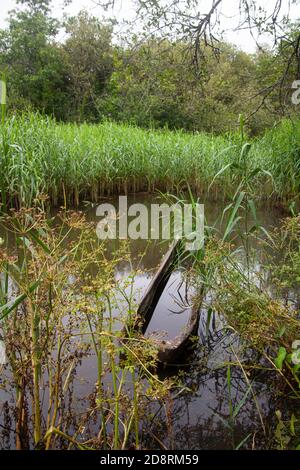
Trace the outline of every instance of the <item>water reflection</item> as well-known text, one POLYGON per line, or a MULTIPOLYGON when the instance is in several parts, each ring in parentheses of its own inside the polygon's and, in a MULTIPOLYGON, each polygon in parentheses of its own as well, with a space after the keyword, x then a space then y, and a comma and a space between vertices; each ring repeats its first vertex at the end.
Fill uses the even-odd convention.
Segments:
MULTIPOLYGON (((246 348, 236 336, 227 330, 224 319, 214 316, 211 320, 208 329, 206 313, 203 309, 199 326, 199 338, 197 346, 183 357, 180 365, 184 372, 182 379, 186 391, 170 397, 169 409, 162 408, 158 402, 152 402, 153 422, 143 433, 143 444, 153 449, 164 446, 170 449, 216 449, 235 448, 244 441, 243 447, 267 448, 268 432, 276 404, 270 385, 272 377, 267 372, 259 371, 254 375, 246 378, 241 367, 231 366, 231 391, 229 395, 227 365, 236 362, 234 351, 246 368, 248 362, 252 361, 254 352, 246 348), (242 404, 234 419, 230 416, 230 402, 235 410, 242 404)), ((97 380, 97 368, 96 359, 88 340, 80 343, 74 343, 73 348, 67 352, 72 357, 73 363, 64 399, 65 428, 71 436, 81 424, 83 429, 82 438, 89 438, 97 433, 99 422, 98 417, 88 415, 95 401, 95 384, 97 380)), ((126 315, 128 308, 128 295, 137 306, 153 275, 169 245, 168 242, 136 240, 128 242, 131 255, 129 259, 120 260, 115 273, 115 279, 118 286, 113 307, 113 315, 116 320, 126 315)), ((165 331, 168 338, 172 338, 180 332, 186 323, 189 313, 191 291, 187 290, 186 282, 180 270, 172 275, 166 291, 160 300, 148 328, 148 334, 165 331)), ((6 367, 0 378, 0 448, 14 448, 16 440, 16 384, 9 367, 6 367)), ((258 211, 258 215, 264 222, 264 226, 277 225, 280 217, 278 212, 266 208, 258 211)), ((204 206, 208 224, 215 220, 220 213, 219 205, 208 203, 204 206)), ((43 379, 43 409, 45 417, 48 395, 49 378, 46 373, 43 379)), ((25 384, 27 405, 26 411, 29 422, 32 413, 29 397, 32 383, 25 384)), ((119 241, 109 241, 106 248, 109 254, 119 247, 119 241)), ((178 374, 179 367, 160 371, 163 376, 178 374)), ((87 213, 90 220, 97 222, 95 208, 88 208, 87 213)), ((71 332, 80 328, 80 318, 69 326, 71 332)), ((134 201, 150 204, 149 197, 135 198, 134 201)), ((109 375, 104 378, 107 387, 111 387, 109 375)), ((57 439, 57 448, 66 444, 62 440, 57 439)), ((114 328, 120 327, 117 321, 114 328)))

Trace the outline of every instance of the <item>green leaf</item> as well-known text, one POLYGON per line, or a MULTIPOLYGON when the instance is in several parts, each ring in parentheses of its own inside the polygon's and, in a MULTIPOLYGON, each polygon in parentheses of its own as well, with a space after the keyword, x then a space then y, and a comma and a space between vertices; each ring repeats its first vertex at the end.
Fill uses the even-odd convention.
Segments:
POLYGON ((240 218, 236 218, 237 211, 238 211, 241 206, 243 200, 245 195, 245 193, 243 190, 239 195, 237 199, 236 203, 230 215, 229 220, 227 224, 225 232, 223 236, 223 241, 225 241, 228 236, 232 231, 233 228, 236 224, 239 219, 240 218))
POLYGON ((51 252, 50 248, 42 241, 40 237, 38 237, 32 230, 27 234, 39 245, 40 245, 47 254, 50 254, 51 252))
POLYGON ((29 288, 28 293, 24 293, 19 295, 17 298, 10 301, 0 308, 0 320, 4 319, 10 313, 18 307, 27 297, 30 293, 34 292, 41 282, 39 281, 34 282, 29 288))
POLYGON ((274 247, 275 245, 275 243, 272 237, 266 229, 261 225, 260 224, 258 228, 266 235, 266 236, 271 242, 274 247))
POLYGON ((251 433, 247 435, 238 445, 235 449, 235 450, 239 450, 246 442, 251 436, 252 435, 251 433))
POLYGON ((214 183, 217 178, 229 168, 232 166, 232 163, 230 163, 226 165, 222 168, 217 173, 213 178, 213 179, 210 185, 209 186, 208 190, 209 192, 214 183))
POLYGON ((247 156, 251 148, 251 143, 248 142, 244 144, 241 151, 241 157, 244 158, 247 156))
POLYGON ((254 201, 251 198, 248 202, 253 218, 253 219, 255 223, 255 225, 258 225, 258 221, 256 209, 254 201))
POLYGON ((249 386, 246 392, 243 397, 239 402, 235 408, 234 411, 233 416, 234 418, 237 417, 241 409, 245 403, 248 396, 251 391, 251 386, 249 386))
POLYGON ((274 362, 277 368, 281 370, 283 365, 283 363, 287 355, 287 352, 285 348, 284 347, 280 347, 278 351, 278 354, 274 362))

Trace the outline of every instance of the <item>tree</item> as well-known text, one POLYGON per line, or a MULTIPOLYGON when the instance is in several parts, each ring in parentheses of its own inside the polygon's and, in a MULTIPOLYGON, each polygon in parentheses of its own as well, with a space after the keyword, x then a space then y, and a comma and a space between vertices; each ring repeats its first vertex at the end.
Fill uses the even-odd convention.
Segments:
MULTIPOLYGON (((157 38, 161 37, 184 42, 189 45, 192 55, 191 65, 198 69, 203 67, 207 56, 207 51, 211 50, 217 59, 220 55, 220 46, 222 42, 224 30, 222 26, 223 12, 226 2, 225 0, 143 0, 136 0, 137 10, 137 18, 134 19, 134 23, 141 22, 144 26, 143 34, 149 36, 153 35, 157 38)), ((300 34, 299 27, 294 36, 290 36, 291 22, 289 14, 291 4, 299 4, 300 0, 273 0, 266 2, 255 0, 240 0, 235 2, 236 6, 235 16, 237 22, 231 27, 237 34, 241 30, 248 29, 253 37, 257 34, 262 37, 267 34, 273 41, 273 52, 279 49, 285 42, 285 54, 281 57, 285 59, 281 70, 282 74, 280 78, 269 85, 267 90, 261 89, 261 104, 258 109, 266 103, 266 97, 276 89, 280 89, 278 93, 280 97, 284 96, 285 79, 293 69, 295 73, 294 80, 300 77, 300 34)), ((117 0, 98 0, 98 3, 106 7, 116 6, 117 0)), ((256 40, 258 49, 262 51, 262 45, 256 40)))
POLYGON ((8 93, 10 105, 14 107, 23 107, 25 103, 47 113, 52 113, 58 117, 63 117, 61 111, 66 100, 67 86, 67 78, 64 73, 63 58, 59 47, 54 42, 58 30, 59 22, 50 16, 50 0, 19 0, 18 3, 27 7, 23 9, 17 9, 10 12, 8 29, 0 31, 0 61, 1 67, 7 69, 8 79, 8 93))
MULTIPOLYGON (((155 40, 150 40, 141 44, 133 44, 132 48, 125 51, 120 49, 115 59, 114 71, 101 103, 102 112, 114 119, 122 121, 129 121, 144 127, 152 126, 157 127, 181 128, 187 130, 222 132, 237 129, 239 114, 255 110, 259 105, 259 96, 250 100, 251 95, 258 95, 260 85, 256 75, 256 57, 245 53, 224 42, 219 44, 219 61, 215 61, 213 52, 208 46, 204 47, 206 59, 198 74, 193 73, 191 66, 191 52, 185 43, 155 40)), ((249 123, 249 130, 254 133, 260 132, 273 121, 273 117, 261 110, 249 123)))
POLYGON ((77 17, 69 18, 65 25, 66 31, 69 36, 63 47, 65 62, 69 79, 70 101, 70 115, 78 121, 86 119, 93 120, 99 120, 101 117, 101 110, 97 105, 97 99, 104 91, 107 83, 113 71, 113 50, 111 42, 112 32, 112 26, 101 24, 97 18, 89 15, 86 11, 81 11, 77 17))

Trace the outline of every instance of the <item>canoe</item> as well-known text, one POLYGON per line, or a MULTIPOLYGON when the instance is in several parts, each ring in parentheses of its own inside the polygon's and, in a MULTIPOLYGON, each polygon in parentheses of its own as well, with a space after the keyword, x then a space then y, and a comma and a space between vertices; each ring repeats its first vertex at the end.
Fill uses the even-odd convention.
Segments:
MULTIPOLYGON (((136 318, 133 326, 134 330, 139 332, 144 335, 160 298, 169 280, 172 273, 177 266, 181 256, 184 254, 183 243, 179 240, 173 243, 164 258, 160 266, 149 285, 139 305, 136 318)), ((169 364, 174 363, 185 350, 192 336, 197 333, 199 322, 200 310, 202 299, 200 295, 193 303, 187 324, 181 332, 174 338, 169 340, 165 339, 158 339, 150 336, 157 348, 158 352, 158 361, 162 363, 169 364)))

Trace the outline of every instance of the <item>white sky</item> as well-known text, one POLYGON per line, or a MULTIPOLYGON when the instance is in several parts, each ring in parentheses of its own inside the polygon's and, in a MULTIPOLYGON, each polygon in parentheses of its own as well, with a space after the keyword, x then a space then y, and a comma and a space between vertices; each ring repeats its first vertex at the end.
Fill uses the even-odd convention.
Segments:
MULTIPOLYGON (((255 42, 247 30, 237 31, 239 32, 229 31, 226 35, 226 39, 235 44, 242 49, 248 52, 254 52, 256 48, 255 42)), ((102 9, 96 4, 97 0, 73 0, 72 4, 65 9, 66 13, 71 14, 77 14, 80 10, 85 9, 94 15, 102 18, 104 13, 102 9)), ((237 11, 239 0, 226 0, 226 4, 222 12, 222 27, 229 30, 232 26, 236 26, 237 21, 237 17, 234 17, 237 11)), ((118 8, 113 11, 118 20, 124 18, 129 19, 133 17, 134 13, 132 0, 124 0, 117 2, 118 8)), ((8 11, 14 8, 16 4, 15 0, 0 0, 1 4, 0 15, 0 28, 6 27, 6 19, 8 15, 8 11)), ((62 15, 62 10, 63 0, 53 0, 53 14, 60 19, 62 15)), ((291 17, 294 19, 300 18, 300 4, 291 6, 291 17)), ((274 4, 274 0, 258 0, 257 4, 261 4, 265 6, 274 4)), ((211 2, 208 2, 207 7, 204 11, 210 6, 211 2)), ((202 0, 204 5, 206 1, 202 0)), ((265 42, 268 42, 267 37, 265 42)))

